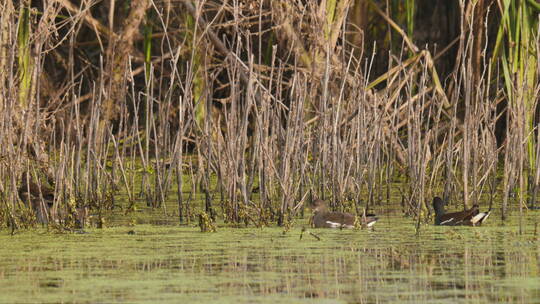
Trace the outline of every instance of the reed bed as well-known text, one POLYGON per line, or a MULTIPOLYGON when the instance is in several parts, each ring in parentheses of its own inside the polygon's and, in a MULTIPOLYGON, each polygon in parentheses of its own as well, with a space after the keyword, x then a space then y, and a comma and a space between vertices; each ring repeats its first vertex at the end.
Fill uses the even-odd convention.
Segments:
POLYGON ((183 224, 199 218, 206 231, 217 220, 260 227, 275 224, 290 227, 314 197, 330 200, 332 208, 360 213, 387 204, 399 205, 389 194, 397 187, 402 196, 402 214, 416 218, 417 230, 429 219, 431 197, 442 194, 464 208, 478 202, 487 202, 490 209, 500 205, 503 219, 513 207, 521 211, 535 203, 540 179, 537 123, 538 75, 537 7, 529 2, 459 1, 455 4, 457 37, 439 50, 414 44, 424 24, 415 24, 416 1, 385 8, 384 1, 167 1, 133 0, 130 6, 75 3, 65 0, 39 3, 6 1, 0 4, 0 195, 0 225, 14 230, 36 224, 36 205, 44 211, 48 224, 71 229, 92 213, 94 226, 103 227, 108 210, 132 212, 140 201, 183 224), (31 203, 20 198, 23 173, 40 188, 31 203), (388 31, 381 44, 364 18, 371 14, 377 23, 373 27, 388 31), (518 26, 528 29, 526 37, 506 30, 518 26), (518 36, 525 50, 517 54, 512 46, 518 36), (452 56, 452 69, 439 68, 446 57, 452 56), (52 201, 47 202, 42 190, 52 189, 52 201))

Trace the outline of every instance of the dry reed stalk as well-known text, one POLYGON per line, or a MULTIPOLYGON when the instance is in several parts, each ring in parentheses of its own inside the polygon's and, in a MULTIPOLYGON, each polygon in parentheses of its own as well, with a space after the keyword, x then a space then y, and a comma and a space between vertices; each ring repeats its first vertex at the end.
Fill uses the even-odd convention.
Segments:
MULTIPOLYGON (((463 18, 458 41, 456 67, 443 88, 434 65, 439 57, 418 49, 411 38, 381 9, 374 8, 404 40, 403 52, 390 56, 388 70, 375 76, 376 55, 366 58, 356 56, 359 45, 351 46, 346 35, 349 1, 340 1, 331 9, 314 3, 295 11, 301 2, 277 1, 251 9, 241 2, 181 1, 186 14, 175 14, 176 3, 154 3, 156 16, 152 26, 162 31, 144 39, 152 39, 151 48, 141 59, 137 45, 129 46, 140 39, 134 29, 140 14, 115 33, 115 5, 109 6, 109 19, 92 17, 87 7, 76 8, 68 1, 56 1, 67 9, 59 12, 59 6, 46 6, 26 41, 33 48, 29 108, 20 108, 18 92, 25 88, 19 79, 16 58, 24 52, 0 47, 0 95, 0 201, 0 213, 6 214, 12 228, 25 226, 17 192, 22 171, 33 170, 43 178, 48 170, 56 185, 51 218, 61 221, 74 200, 78 207, 91 206, 101 226, 109 209, 124 205, 114 199, 118 190, 128 195, 127 212, 135 205, 138 192, 152 208, 161 207, 169 217, 170 193, 177 192, 178 222, 188 222, 202 208, 213 221, 220 206, 226 221, 265 225, 272 221, 289 227, 310 190, 318 197, 331 200, 332 209, 349 209, 348 200, 353 200, 358 213, 361 201, 366 201, 366 208, 380 208, 384 197, 390 202, 396 174, 406 174, 407 214, 416 215, 417 232, 429 209, 425 203, 444 185, 444 199, 459 196, 466 206, 483 200, 488 182, 491 206, 499 189, 505 193, 501 217, 505 218, 512 207, 508 199, 516 185, 519 189, 519 210, 522 217, 528 173, 535 170, 529 198, 534 205, 539 177, 538 144, 535 164, 523 145, 530 138, 523 121, 529 114, 526 106, 510 103, 506 115, 497 112, 505 97, 492 70, 496 65, 479 61, 479 49, 488 54, 487 39, 469 34, 481 30, 481 22, 471 23, 463 18), (50 95, 40 75, 53 77, 46 66, 52 57, 60 58, 58 84, 50 95), (507 118, 506 141, 501 150, 497 146, 495 132, 497 120, 507 118), (116 121, 109 120, 108 104, 120 87, 125 89, 118 103, 116 121), (504 182, 501 190, 496 187, 498 154, 504 155, 504 182), (128 47, 119 54, 113 42, 126 36, 128 47), (95 32, 97 42, 80 40, 87 32, 95 32), (62 22, 51 16, 66 12, 74 14, 62 22), (114 73, 109 70, 116 57, 123 67, 114 73), (81 55, 79 49, 83 45, 96 54, 81 55), (56 46, 68 47, 66 57, 56 46), (188 198, 181 190, 190 188, 188 198), (190 17, 195 26, 185 25, 190 17), (216 205, 218 191, 222 204, 216 205)), ((0 43, 15 44, 17 15, 9 2, 0 6, 6 12, 0 16, 0 43)), ((462 17, 470 17, 471 10, 461 1, 462 17)), ((512 96, 518 96, 525 88, 515 87, 512 96)), ((145 11, 144 6, 133 5, 132 11, 145 11)))

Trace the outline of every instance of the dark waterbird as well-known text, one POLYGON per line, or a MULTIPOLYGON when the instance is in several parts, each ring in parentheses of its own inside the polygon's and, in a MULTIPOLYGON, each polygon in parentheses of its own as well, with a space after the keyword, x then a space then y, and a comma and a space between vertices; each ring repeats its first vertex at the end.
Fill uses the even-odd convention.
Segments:
POLYGON ((44 184, 38 184, 33 181, 32 176, 25 172, 22 175, 20 188, 19 186, 18 190, 19 198, 36 213, 36 217, 39 223, 48 223, 50 211, 53 205, 54 199, 54 189, 44 184))
MULTIPOLYGON (((332 212, 327 210, 327 204, 322 200, 316 199, 313 204, 314 215, 312 218, 313 227, 318 228, 354 228, 355 226, 356 218, 353 214, 341 212, 332 212)), ((372 227, 376 223, 378 219, 375 215, 371 214, 366 214, 359 218, 361 226, 372 227)))
POLYGON ((458 212, 446 213, 444 207, 447 204, 439 197, 434 197, 433 202, 433 207, 435 211, 435 225, 444 225, 448 226, 465 225, 473 226, 480 225, 489 217, 491 211, 485 212, 480 212, 478 204, 473 205, 471 209, 466 210, 458 212))
MULTIPOLYGON (((33 210, 36 216, 38 223, 46 224, 53 220, 58 223, 59 218, 66 218, 66 211, 61 208, 53 208, 55 197, 55 193, 54 188, 45 183, 41 183, 38 179, 34 179, 32 175, 25 171, 22 175, 20 187, 18 189, 18 195, 22 202, 33 210)), ((77 207, 72 211, 73 213, 76 227, 83 228, 87 217, 88 217, 88 209, 85 207, 77 207)))

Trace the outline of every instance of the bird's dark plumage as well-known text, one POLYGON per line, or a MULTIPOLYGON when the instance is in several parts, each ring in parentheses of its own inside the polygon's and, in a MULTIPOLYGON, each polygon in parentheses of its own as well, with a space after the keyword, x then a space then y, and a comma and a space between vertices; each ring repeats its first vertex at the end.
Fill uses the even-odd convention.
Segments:
MULTIPOLYGON (((319 199, 313 203, 314 215, 312 219, 313 226, 316 228, 354 228, 355 226, 356 218, 353 214, 341 212, 331 212, 327 210, 327 206, 325 202, 319 199)), ((371 227, 376 223, 378 219, 375 215, 371 214, 366 214, 360 218, 360 223, 362 226, 371 227)))
POLYGON ((444 207, 447 204, 439 197, 434 197, 433 202, 433 207, 435 211, 435 225, 445 225, 449 226, 462 225, 466 225, 473 226, 480 225, 490 216, 490 211, 486 212, 480 212, 478 204, 473 205, 471 209, 466 210, 458 212, 446 213, 444 207))

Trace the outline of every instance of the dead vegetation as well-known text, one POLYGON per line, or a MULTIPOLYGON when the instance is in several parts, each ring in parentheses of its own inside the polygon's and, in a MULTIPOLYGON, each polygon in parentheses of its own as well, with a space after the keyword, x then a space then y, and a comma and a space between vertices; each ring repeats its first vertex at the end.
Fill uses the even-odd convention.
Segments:
POLYGON ((368 0, 314 1, 147 1, 94 3, 61 1, 3 1, 0 24, 0 224, 16 229, 34 222, 55 222, 69 227, 80 225, 90 209, 100 227, 107 210, 118 208, 130 213, 138 199, 185 223, 200 214, 201 230, 210 230, 216 218, 251 225, 290 225, 311 194, 330 201, 332 209, 368 210, 390 200, 391 187, 399 186, 404 214, 416 217, 418 225, 428 216, 430 199, 437 194, 463 202, 463 209, 481 202, 502 201, 502 217, 507 215, 510 194, 517 190, 517 205, 521 211, 528 199, 534 205, 539 181, 536 112, 538 89, 537 41, 533 32, 524 43, 531 55, 510 60, 512 39, 493 34, 500 25, 502 34, 507 26, 499 17, 510 8, 494 1, 457 1, 452 7, 438 2, 436 8, 453 10, 456 36, 438 39, 450 43, 436 47, 417 37, 429 31, 420 19, 416 25, 407 7, 388 8, 383 1, 368 0), (172 196, 177 199, 175 211, 167 209, 172 196), (127 201, 117 199, 117 193, 124 193, 127 201), (204 195, 200 206, 197 194, 204 195))

